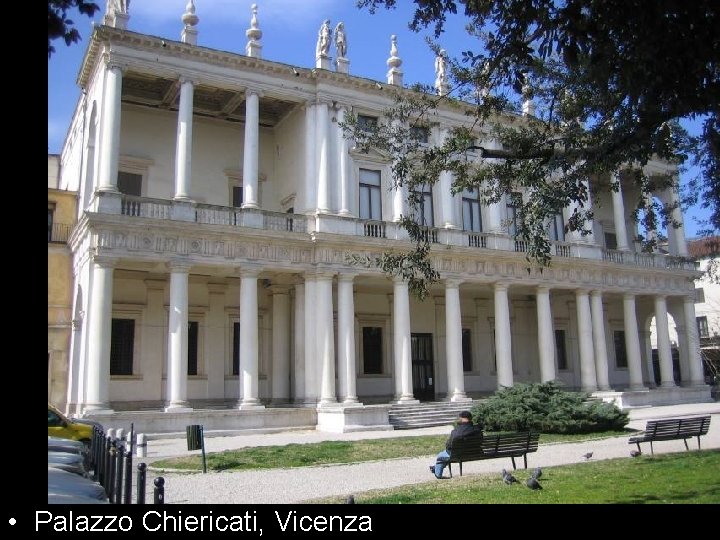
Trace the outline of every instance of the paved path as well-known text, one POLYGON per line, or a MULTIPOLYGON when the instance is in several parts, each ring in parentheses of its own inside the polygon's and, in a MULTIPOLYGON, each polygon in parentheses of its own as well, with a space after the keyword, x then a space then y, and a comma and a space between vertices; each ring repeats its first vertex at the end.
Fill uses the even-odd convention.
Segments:
MULTIPOLYGON (((231 503, 297 503, 320 497, 341 496, 373 489, 386 488, 419 483, 433 480, 427 466, 434 461, 434 455, 354 464, 200 474, 164 473, 167 503, 193 503, 208 504, 231 503)), ((450 433, 450 426, 414 430, 367 432, 340 434, 333 434, 314 431, 297 431, 271 434, 207 438, 206 443, 208 452, 244 447, 316 442, 327 440, 351 440, 450 433)), ((528 455, 528 467, 542 466, 546 467, 585 461, 582 455, 592 450, 594 460, 627 457, 634 446, 628 445, 626 436, 575 443, 561 443, 541 445, 538 451, 528 455)), ((720 403, 708 403, 630 410, 630 428, 643 429, 648 419, 688 415, 713 414, 709 435, 701 438, 703 449, 720 447, 720 403)), ((149 442, 147 463, 166 457, 188 454, 185 439, 158 439, 149 442)), ((503 468, 511 468, 510 459, 498 459, 469 462, 463 466, 463 475, 498 472, 503 468)), ((685 451, 683 441, 664 441, 655 444, 655 453, 663 453, 685 451)))

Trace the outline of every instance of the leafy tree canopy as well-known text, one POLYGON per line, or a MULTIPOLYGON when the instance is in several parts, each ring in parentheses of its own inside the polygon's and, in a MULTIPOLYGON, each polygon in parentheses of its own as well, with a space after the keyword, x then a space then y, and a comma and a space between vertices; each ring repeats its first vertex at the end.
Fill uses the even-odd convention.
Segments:
POLYGON ((98 5, 93 2, 89 2, 85 0, 48 0, 48 57, 50 58, 55 49, 51 42, 56 39, 62 37, 68 46, 80 40, 80 35, 78 31, 74 26, 74 21, 67 17, 67 12, 75 8, 82 14, 92 18, 96 12, 100 9, 98 5))
MULTIPOLYGON (((398 92, 395 106, 384 112, 387 121, 374 126, 359 126, 351 114, 345 126, 361 149, 375 147, 388 153, 395 185, 407 189, 411 214, 402 221, 417 244, 413 254, 387 255, 372 261, 390 273, 414 279, 413 292, 422 296, 430 283, 439 277, 428 262, 428 236, 420 219, 418 186, 435 184, 443 170, 453 172, 452 193, 477 188, 484 204, 500 203, 506 193, 523 192, 523 200, 517 200, 516 237, 526 243, 528 260, 540 265, 549 265, 551 245, 547 230, 548 222, 566 207, 574 209, 565 224, 565 232, 587 235, 593 194, 633 183, 640 195, 634 202, 636 219, 643 222, 645 230, 657 230, 659 225, 676 226, 671 213, 678 203, 660 205, 647 195, 667 189, 678 189, 678 166, 699 165, 701 173, 691 184, 685 203, 698 201, 710 211, 706 234, 720 229, 720 6, 717 0, 414 0, 416 9, 409 27, 416 32, 431 26, 438 41, 427 40, 438 53, 447 17, 462 12, 467 19, 467 32, 478 46, 448 60, 449 94, 439 97, 432 87, 413 86, 417 92, 398 92), (437 107, 463 107, 469 121, 446 132, 442 145, 423 145, 416 127, 428 126, 437 107), (702 120, 703 131, 699 137, 690 136, 678 123, 681 118, 702 120), (658 159, 668 163, 667 174, 649 176, 645 164, 658 159), (522 116, 516 113, 531 101, 535 112, 522 116)), ((358 0, 357 5, 373 12, 379 7, 394 8, 397 0, 358 0)), ((643 244, 648 251, 657 247, 655 237, 649 236, 643 244)))

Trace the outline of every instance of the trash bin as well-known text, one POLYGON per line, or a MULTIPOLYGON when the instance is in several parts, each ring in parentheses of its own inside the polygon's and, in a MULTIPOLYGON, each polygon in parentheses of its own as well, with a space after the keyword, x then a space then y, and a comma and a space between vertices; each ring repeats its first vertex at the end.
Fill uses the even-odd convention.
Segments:
POLYGON ((203 431, 202 433, 203 428, 202 425, 188 425, 186 429, 187 441, 187 446, 188 450, 197 450, 203 448, 203 431))

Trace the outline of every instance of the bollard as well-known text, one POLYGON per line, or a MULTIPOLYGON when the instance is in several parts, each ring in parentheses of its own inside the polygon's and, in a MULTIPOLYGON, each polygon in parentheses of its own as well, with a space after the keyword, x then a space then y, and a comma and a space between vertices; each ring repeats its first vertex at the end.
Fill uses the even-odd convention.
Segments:
POLYGON ((130 453, 133 454, 134 452, 135 436, 134 423, 131 423, 129 434, 128 433, 129 449, 130 453))
POLYGON ((136 489, 137 493, 136 500, 136 504, 145 504, 146 482, 146 469, 147 467, 145 463, 139 463, 137 467, 137 472, 136 489))
POLYGON ((124 456, 124 447, 118 443, 115 464, 116 469, 115 474, 114 501, 115 504, 122 504, 122 493, 124 482, 123 474, 124 456))
POLYGON ((115 437, 118 441, 122 441, 124 438, 124 429, 122 428, 117 428, 115 431, 115 437))
POLYGON ((116 443, 113 439, 110 444, 110 448, 108 454, 106 471, 107 471, 105 490, 108 495, 109 502, 114 503, 115 474, 115 468, 116 470, 115 462, 117 451, 116 443))
POLYGON ((125 459, 124 467, 125 475, 125 483, 123 493, 124 497, 123 504, 132 504, 132 464, 133 460, 131 447, 126 449, 125 455, 124 459, 125 459))
POLYGON ((108 433, 104 439, 103 445, 102 460, 100 471, 102 476, 102 480, 101 485, 106 488, 106 493, 108 490, 109 469, 110 461, 110 450, 112 441, 108 433))
POLYGON ((164 485, 165 481, 163 477, 157 477, 154 481, 154 504, 164 504, 164 485))
POLYGON ((139 432, 137 436, 136 449, 136 456, 140 458, 146 457, 147 453, 147 442, 144 434, 139 432))

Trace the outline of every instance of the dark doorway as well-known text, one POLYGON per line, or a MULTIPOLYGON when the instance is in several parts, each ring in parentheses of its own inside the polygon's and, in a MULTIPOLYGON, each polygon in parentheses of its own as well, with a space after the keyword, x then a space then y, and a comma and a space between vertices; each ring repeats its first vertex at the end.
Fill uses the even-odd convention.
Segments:
POLYGON ((414 397, 422 401, 431 401, 435 399, 435 384, 433 362, 432 334, 418 333, 411 334, 411 347, 413 390, 414 397))

